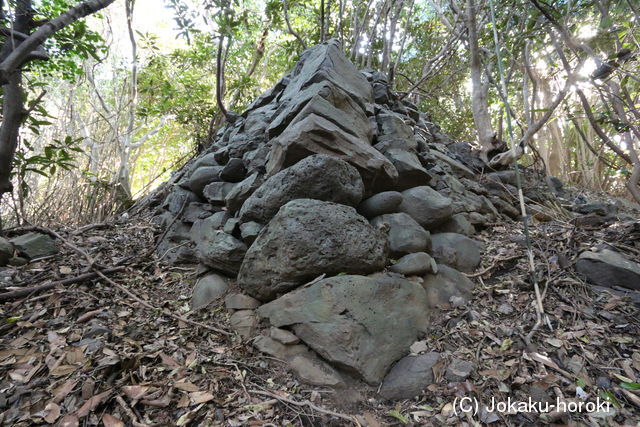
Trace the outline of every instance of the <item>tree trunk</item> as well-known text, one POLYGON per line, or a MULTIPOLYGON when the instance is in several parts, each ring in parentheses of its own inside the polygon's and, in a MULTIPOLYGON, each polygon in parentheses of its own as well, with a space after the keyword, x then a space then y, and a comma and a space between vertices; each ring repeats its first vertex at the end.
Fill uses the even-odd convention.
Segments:
POLYGON ((492 127, 491 118, 489 114, 488 101, 488 82, 483 81, 483 70, 477 33, 476 10, 474 0, 467 0, 467 5, 466 22, 468 33, 468 46, 470 54, 470 72, 472 87, 472 110, 475 126, 478 136, 479 143, 482 148, 482 152, 483 161, 488 162, 487 154, 494 148, 495 132, 492 127))
MULTIPOLYGON (((11 172, 14 155, 17 148, 20 128, 25 116, 24 101, 22 86, 22 73, 17 69, 4 83, 3 96, 2 123, 0 127, 0 195, 13 190, 11 179, 11 172)), ((29 34, 33 13, 31 0, 20 0, 16 6, 16 17, 12 27, 13 31, 24 34, 29 34)), ((6 37, 1 54, 10 56, 15 40, 11 37, 6 37)))
MULTIPOLYGON (((66 26, 111 4, 115 0, 91 0, 77 5, 61 15, 47 22, 30 35, 16 47, 13 48, 13 37, 6 37, 3 52, 11 51, 0 64, 0 82, 4 87, 4 104, 2 124, 0 128, 0 195, 13 190, 10 178, 13 160, 18 141, 19 130, 25 114, 21 84, 21 67, 29 60, 35 58, 42 58, 42 55, 33 55, 48 37, 66 26)), ((13 30, 26 35, 30 33, 33 13, 31 0, 21 0, 17 3, 16 12, 16 19, 13 25, 13 30)))

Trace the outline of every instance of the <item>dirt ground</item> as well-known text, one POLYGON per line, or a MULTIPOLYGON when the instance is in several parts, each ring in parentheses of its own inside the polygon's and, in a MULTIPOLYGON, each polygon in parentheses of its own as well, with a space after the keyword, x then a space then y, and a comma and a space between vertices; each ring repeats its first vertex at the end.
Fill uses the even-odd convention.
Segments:
POLYGON ((640 228, 637 223, 606 229, 581 229, 561 220, 532 225, 536 279, 544 312, 537 323, 536 298, 520 223, 497 223, 477 236, 486 243, 482 264, 472 279, 476 284, 474 301, 465 307, 434 313, 430 332, 424 339, 425 348, 446 355, 434 369, 435 382, 415 399, 397 402, 383 401, 372 388, 333 391, 304 385, 288 372, 283 362, 259 353, 230 330, 223 302, 190 313, 189 300, 196 275, 194 267, 171 267, 150 252, 159 232, 146 218, 72 230, 55 230, 64 240, 59 254, 18 268, 13 280, 16 286, 0 290, 3 324, 0 328, 0 419, 4 425, 148 425, 307 426, 338 425, 545 425, 640 425, 640 343, 640 302, 634 303, 631 298, 592 288, 575 275, 572 265, 579 251, 606 241, 636 259, 640 258, 640 228), (562 402, 598 401, 610 404, 608 410, 539 413, 533 412, 501 413, 482 409, 493 402, 505 402, 511 401, 562 402), (443 372, 453 357, 471 361, 475 368, 466 382, 448 383, 443 372), (90 279, 34 291, 31 287, 62 281, 91 273, 90 279), (462 413, 456 403, 466 396, 478 412, 462 413), (28 294, 15 296, 5 293, 22 290, 28 294), (117 266, 121 270, 92 273, 117 266))

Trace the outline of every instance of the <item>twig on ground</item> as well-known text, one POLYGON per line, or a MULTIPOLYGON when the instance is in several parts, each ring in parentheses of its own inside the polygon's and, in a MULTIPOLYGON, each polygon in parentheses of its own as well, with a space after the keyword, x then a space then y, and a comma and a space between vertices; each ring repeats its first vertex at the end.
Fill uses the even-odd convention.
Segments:
POLYGON ((494 260, 490 266, 478 272, 469 274, 464 273, 466 277, 473 278, 478 277, 483 275, 489 272, 496 267, 500 262, 509 261, 515 259, 521 258, 523 256, 521 255, 516 255, 512 256, 503 258, 498 258, 494 259, 494 260))
POLYGON ((121 408, 129 418, 131 422, 131 424, 135 427, 147 427, 147 424, 141 423, 139 422, 137 417, 130 408, 125 401, 120 395, 116 395, 115 398, 117 402, 121 408))
POLYGON ((231 336, 231 333, 199 322, 193 321, 173 313, 165 309, 156 308, 146 301, 140 298, 124 287, 102 274, 99 270, 95 270, 97 274, 110 284, 125 293, 130 297, 147 308, 154 311, 159 311, 167 316, 179 321, 195 326, 210 330, 217 333, 227 336, 231 336))
POLYGON ((82 234, 87 231, 94 229, 96 229, 112 227, 112 224, 104 222, 105 223, 100 223, 90 224, 83 226, 70 233, 75 236, 82 234))
POLYGON ((118 267, 107 268, 103 270, 96 270, 81 275, 60 280, 41 285, 34 286, 4 293, 0 293, 0 301, 4 301, 11 300, 32 294, 54 288, 58 286, 63 286, 71 284, 78 283, 94 279, 100 276, 123 270, 125 266, 116 266, 118 267))
POLYGON ((302 407, 306 406, 315 411, 349 421, 357 425, 358 424, 355 419, 351 416, 344 414, 328 410, 317 406, 308 400, 300 401, 302 402, 297 401, 284 397, 278 395, 267 391, 255 390, 249 390, 249 394, 250 393, 261 395, 277 399, 277 400, 291 404, 295 406, 302 407))

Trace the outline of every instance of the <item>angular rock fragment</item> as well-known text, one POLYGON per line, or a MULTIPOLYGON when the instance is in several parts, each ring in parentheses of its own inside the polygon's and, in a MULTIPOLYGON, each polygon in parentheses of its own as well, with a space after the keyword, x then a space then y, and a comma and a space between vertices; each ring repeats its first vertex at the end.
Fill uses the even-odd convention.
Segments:
POLYGON ((30 259, 34 259, 53 255, 59 252, 59 251, 53 239, 48 235, 34 232, 30 232, 11 239, 10 242, 13 246, 30 259))
POLYGON ((189 187, 194 194, 202 195, 203 190, 205 186, 213 182, 220 181, 220 173, 223 169, 223 167, 217 166, 204 166, 198 168, 194 170, 189 179, 189 187))
POLYGON ((258 325, 258 319, 256 314, 254 310, 240 310, 231 315, 230 320, 229 318, 231 328, 236 331, 239 335, 245 339, 252 338, 255 334, 256 329, 258 325))
POLYGON ((583 252, 580 256, 576 263, 576 271, 586 277, 588 281, 596 285, 607 287, 618 286, 636 290, 640 290, 640 264, 628 259, 621 254, 608 249, 602 249, 596 252, 592 251, 583 252))
POLYGON ((322 280, 308 287, 298 289, 260 307, 257 314, 268 319, 274 327, 292 326, 296 336, 329 362, 354 373, 370 384, 375 384, 382 380, 390 365, 405 354, 424 326, 426 319, 426 300, 424 290, 421 286, 396 276, 380 275, 376 277, 353 276, 347 275, 322 280))
POLYGON ((291 370, 304 382, 313 385, 320 386, 335 387, 344 383, 342 378, 339 373, 326 363, 321 360, 312 353, 295 355, 290 361, 291 370))

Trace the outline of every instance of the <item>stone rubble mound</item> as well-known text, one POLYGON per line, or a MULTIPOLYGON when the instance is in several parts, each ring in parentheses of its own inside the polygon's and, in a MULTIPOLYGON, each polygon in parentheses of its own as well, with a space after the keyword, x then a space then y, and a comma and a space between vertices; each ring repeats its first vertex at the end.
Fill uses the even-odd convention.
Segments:
MULTIPOLYGON (((202 275, 194 293, 193 307, 201 307, 230 290, 225 299, 232 327, 261 351, 289 361, 291 369, 306 383, 338 387, 356 379, 372 385, 382 384, 383 395, 389 398, 410 398, 426 386, 438 356, 430 353, 413 360, 409 349, 425 331, 430 311, 469 303, 474 285, 462 272, 473 272, 481 260, 483 245, 472 238, 476 231, 505 217, 518 218, 520 214, 509 192, 514 189, 514 171, 493 172, 480 180, 478 161, 468 144, 454 142, 411 103, 390 92, 386 76, 373 70, 358 71, 343 53, 338 42, 333 40, 306 50, 293 70, 254 102, 235 121, 220 129, 210 147, 179 172, 158 203, 156 221, 168 230, 157 252, 171 263, 200 263, 202 275), (425 380, 406 388, 401 383, 413 373, 425 380)), ((529 186, 527 196, 532 200, 545 201, 544 191, 529 186)), ((588 270, 593 258, 584 260, 582 270, 588 270)), ((619 269, 633 270, 622 264, 619 269)))

